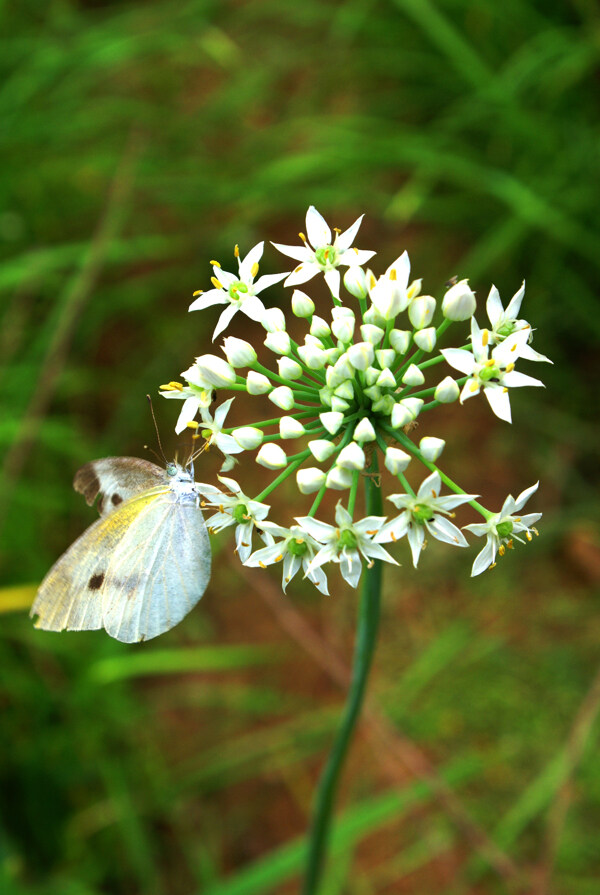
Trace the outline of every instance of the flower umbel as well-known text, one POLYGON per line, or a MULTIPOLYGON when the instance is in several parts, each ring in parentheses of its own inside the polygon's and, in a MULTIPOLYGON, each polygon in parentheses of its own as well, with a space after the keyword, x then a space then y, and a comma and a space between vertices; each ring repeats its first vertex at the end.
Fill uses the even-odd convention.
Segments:
POLYGON ((202 354, 182 373, 183 383, 171 382, 161 388, 163 396, 184 402, 176 426, 178 433, 189 426, 225 455, 224 472, 250 454, 271 482, 252 498, 233 479, 221 478, 225 491, 212 485, 201 485, 206 504, 218 509, 207 522, 214 532, 233 525, 240 561, 260 568, 282 562, 284 590, 299 570, 323 593, 327 592, 326 563, 336 563, 350 586, 357 587, 364 562, 398 562, 390 551, 402 550, 405 536, 416 567, 428 537, 452 546, 468 547, 465 536, 451 520, 455 508, 468 503, 485 521, 467 527, 474 535, 487 534, 487 543, 476 562, 477 573, 488 567, 519 531, 529 535, 534 514, 517 519, 518 502, 506 503, 500 515, 490 513, 438 466, 446 441, 422 427, 417 438, 412 434, 430 410, 484 393, 496 417, 511 422, 509 389, 543 384, 515 367, 518 362, 548 360, 530 347, 532 326, 519 316, 525 290, 522 286, 505 309, 494 286, 486 303, 491 328, 482 330, 476 319, 476 298, 466 278, 458 279, 439 297, 424 293, 421 279, 411 280, 411 262, 405 250, 378 276, 365 266, 375 253, 353 248, 363 216, 344 231, 333 232, 314 206, 309 207, 301 246, 273 245, 299 263, 294 271, 257 277, 265 243, 259 242, 242 260, 236 247, 237 274, 227 272, 214 262, 213 289, 199 295, 191 307, 194 311, 225 304, 214 335, 221 333, 239 310, 250 319, 246 338, 226 337, 220 354, 202 354), (297 343, 288 330, 285 311, 275 303, 263 303, 264 292, 284 280, 284 288, 306 283, 322 272, 332 294, 330 307, 318 307, 310 296, 293 287, 289 298, 294 328, 306 328, 297 343), (287 522, 265 521, 271 509, 265 499, 288 479, 297 485, 298 501, 309 501, 303 511, 292 511, 287 522), (389 519, 368 513, 361 519, 362 486, 368 478, 389 489, 388 499, 399 512, 389 519), (248 414, 239 426, 227 429, 227 415, 235 394, 248 407, 256 396, 272 406, 269 420, 248 414), (332 492, 338 492, 334 521, 317 518, 332 492), (421 462, 427 472, 416 492, 407 478, 421 462), (457 348, 447 345, 449 328, 460 328, 457 348), (438 373, 443 360, 457 371, 456 378, 438 373), (256 528, 265 545, 253 550, 252 537, 256 528), (252 320, 260 340, 251 342, 252 320), (212 399, 230 393, 211 410, 212 399), (470 320, 470 342, 463 331, 470 320), (343 293, 340 269, 346 267, 343 293), (450 490, 442 496, 442 481, 450 490))

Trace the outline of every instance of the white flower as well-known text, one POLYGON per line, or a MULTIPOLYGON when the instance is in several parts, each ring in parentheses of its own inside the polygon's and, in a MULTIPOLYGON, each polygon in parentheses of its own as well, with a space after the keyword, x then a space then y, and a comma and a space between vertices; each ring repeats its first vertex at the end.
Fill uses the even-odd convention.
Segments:
POLYGON ((366 462, 365 454, 363 450, 356 441, 352 441, 345 447, 341 451, 336 460, 336 465, 349 470, 362 470, 366 462))
POLYGON ((404 472, 411 460, 411 456, 407 453, 398 448, 391 447, 387 447, 385 454, 385 466, 394 476, 404 472))
POLYGON ((414 364, 410 364, 402 377, 402 382, 407 385, 412 386, 418 386, 423 384, 425 380, 424 375, 418 366, 414 364))
POLYGON ((236 245, 236 256, 238 260, 238 276, 223 270, 214 262, 212 282, 215 288, 202 293, 190 306, 189 310, 202 310, 216 304, 223 304, 227 306, 221 314, 213 335, 213 340, 224 331, 237 311, 241 311, 255 321, 260 321, 265 311, 265 306, 257 296, 267 287, 284 279, 287 273, 262 276, 254 283, 264 249, 264 242, 260 242, 249 251, 245 258, 241 260, 236 245))
POLYGON ((409 300, 408 289, 410 270, 410 261, 406 250, 388 269, 377 281, 371 273, 369 287, 369 295, 373 306, 386 322, 393 319, 402 311, 407 308, 409 300))
POLYGON ((183 386, 178 382, 171 382, 160 387, 160 394, 167 399, 183 400, 183 405, 176 424, 175 430, 177 434, 181 433, 195 417, 199 409, 210 406, 213 396, 213 390, 211 385, 206 388, 201 388, 195 385, 183 386))
POLYGON ((477 576, 490 567, 494 567, 497 553, 503 557, 506 547, 512 548, 514 539, 524 543, 518 534, 524 532, 527 542, 532 539, 531 532, 538 533, 533 526, 541 517, 542 513, 533 513, 525 515, 517 515, 531 495, 537 490, 539 482, 524 491, 515 499, 510 495, 506 498, 500 512, 491 516, 486 522, 467 525, 463 527, 478 536, 486 536, 486 544, 475 560, 472 570, 472 576, 477 576))
POLYGON ((335 450, 335 444, 331 441, 324 439, 316 439, 308 442, 308 447, 317 461, 322 462, 328 459, 335 450))
POLYGON ((205 381, 216 387, 225 388, 236 383, 236 374, 234 369, 231 365, 221 358, 215 355, 209 354, 198 356, 194 365, 182 374, 188 381, 192 381, 194 375, 198 374, 201 381, 205 381))
POLYGON ((381 327, 370 324, 362 324, 360 328, 361 335, 365 342, 369 342, 374 346, 380 344, 385 334, 385 330, 381 327))
POLYGON ((235 429, 232 431, 232 435, 244 450, 253 450, 261 444, 264 438, 264 432, 256 427, 246 426, 235 429))
POLYGON ((268 393, 272 389, 272 385, 269 379, 264 374, 250 370, 246 378, 246 388, 248 393, 252 395, 256 395, 268 393))
POLYGON ((437 336, 437 332, 435 327, 427 327, 414 333, 414 341, 418 348, 425 352, 429 352, 433 350, 436 344, 437 336))
POLYGON ((435 298, 428 295, 423 295, 414 298, 409 307, 408 314, 410 321, 417 330, 421 330, 428 326, 432 319, 436 306, 435 298))
POLYGON ((451 403, 458 399, 460 392, 459 386, 453 378, 447 375, 437 386, 434 393, 435 400, 441 403, 451 403))
POLYGON ((389 335, 389 340, 392 347, 398 354, 405 354, 410 344, 411 336, 411 332, 407 330, 392 329, 389 335))
POLYGON ((397 507, 405 509, 399 516, 382 526, 375 538, 377 543, 395 542, 407 535, 413 558, 413 563, 416 569, 422 548, 425 544, 425 528, 434 538, 455 546, 467 547, 468 543, 458 528, 446 518, 455 507, 474 499, 476 495, 464 494, 440 497, 441 481, 439 474, 435 471, 423 481, 416 495, 402 494, 390 495, 388 499, 397 507))
POLYGON ((324 427, 331 435, 335 435, 340 428, 344 420, 344 415, 342 412, 334 411, 327 411, 319 414, 320 421, 324 427))
POLYGON ((235 337, 227 337, 224 339, 223 350, 229 363, 233 368, 250 366, 256 362, 257 358, 256 352, 252 345, 246 341, 235 337))
POLYGON ((328 489, 337 490, 346 490, 351 487, 353 480, 353 476, 351 471, 343 467, 340 467, 336 465, 327 473, 325 482, 328 489))
POLYGON ((368 293, 367 278, 364 269, 356 265, 353 265, 349 267, 344 275, 344 284, 347 291, 355 297, 360 299, 365 298, 368 293))
POLYGON ((445 446, 445 441, 439 438, 430 436, 424 436, 419 443, 419 448, 424 458, 431 462, 435 462, 441 454, 445 446))
POLYGON ((321 545, 317 542, 305 531, 296 525, 286 528, 272 523, 266 522, 261 526, 267 535, 284 538, 252 553, 245 562, 246 566, 264 568, 271 564, 283 561, 283 573, 282 588, 285 593, 288 584, 302 567, 307 578, 324 594, 329 594, 325 573, 321 567, 309 570, 309 565, 319 550, 321 545))
POLYGON ((280 418, 279 425, 280 434, 282 439, 295 439, 301 437, 305 434, 305 428, 301 422, 293 417, 289 416, 284 416, 280 418))
POLYGON ((294 393, 289 386, 279 386, 269 393, 268 397, 270 401, 280 408, 287 411, 293 408, 295 401, 294 393))
MULTIPOLYGON (((525 281, 512 298, 505 311, 498 290, 493 284, 486 303, 486 308, 491 325, 490 337, 492 342, 499 343, 514 332, 528 328, 530 333, 528 341, 531 341, 531 328, 529 323, 522 319, 517 319, 525 292, 525 281)), ((529 344, 525 344, 520 353, 523 358, 534 361, 542 361, 552 363, 550 359, 534 350, 529 344)))
POLYGON ((362 570, 362 555, 370 567, 376 559, 398 564, 380 545, 374 541, 374 536, 381 527, 385 520, 384 516, 369 516, 355 523, 346 509, 338 502, 335 514, 336 526, 331 525, 307 516, 297 518, 300 528, 322 545, 308 567, 308 574, 330 561, 340 564, 340 571, 345 580, 353 587, 357 586, 362 570))
POLYGON ((375 352, 378 363, 381 369, 392 367, 396 359, 396 352, 392 347, 387 349, 379 349, 375 352))
POLYGON ((442 349, 441 353, 449 364, 469 376, 461 393, 461 403, 483 390, 493 412, 501 419, 511 423, 511 413, 508 389, 512 387, 533 386, 543 386, 543 382, 514 370, 515 361, 522 355, 522 349, 526 346, 530 331, 529 327, 516 331, 493 349, 489 358, 489 331, 480 329, 473 317, 471 324, 472 352, 464 349, 442 349))
POLYGON ((292 297, 292 311, 294 315, 300 318, 309 318, 314 314, 315 306, 311 298, 303 292, 299 290, 294 290, 292 297))
POLYGON ((368 417, 363 417, 357 425, 354 431, 353 438, 355 441, 361 443, 375 441, 377 436, 374 428, 368 417))
POLYGON ((278 358, 277 362, 280 376, 285 379, 292 380, 298 379, 303 373, 303 368, 298 362, 286 356, 278 358))
POLYGON ((289 355, 291 352, 291 342, 289 334, 283 331, 277 331, 275 332, 269 332, 264 341, 265 346, 274 353, 280 355, 289 355))
POLYGON ((236 550, 240 559, 244 564, 252 551, 252 533, 257 522, 261 522, 265 520, 270 509, 269 505, 254 500, 245 495, 236 481, 228 477, 218 476, 219 480, 223 483, 230 493, 223 492, 214 486, 197 482, 197 490, 205 497, 201 504, 218 507, 219 511, 207 520, 207 526, 210 531, 217 532, 235 524, 236 550))
POLYGON ((314 206, 309 207, 306 217, 307 238, 301 235, 304 246, 290 246, 272 243, 280 252, 300 262, 296 268, 287 278, 284 285, 289 286, 303 284, 322 271, 330 290, 335 297, 339 298, 341 276, 337 268, 341 266, 362 265, 376 253, 369 251, 360 251, 351 247, 362 221, 362 215, 344 233, 337 233, 333 242, 331 231, 324 219, 314 206))
POLYGON ((242 452, 243 448, 239 442, 231 435, 222 432, 226 417, 235 398, 231 398, 223 403, 217 408, 213 417, 207 408, 201 408, 201 415, 202 422, 201 429, 201 434, 206 440, 209 446, 215 445, 226 457, 233 454, 242 452))

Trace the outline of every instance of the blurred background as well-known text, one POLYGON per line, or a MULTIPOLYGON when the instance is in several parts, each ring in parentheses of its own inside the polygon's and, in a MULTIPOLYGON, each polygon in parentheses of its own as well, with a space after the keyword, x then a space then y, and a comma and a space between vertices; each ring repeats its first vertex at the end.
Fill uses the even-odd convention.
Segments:
MULTIPOLYGON (((538 328, 534 345, 556 364, 526 367, 548 386, 514 395, 512 428, 494 418, 483 400, 444 410, 429 432, 446 438, 445 469, 493 509, 538 479, 542 482, 530 509, 545 511, 540 537, 481 578, 469 578, 473 555, 431 544, 416 573, 405 550, 402 569, 387 570, 382 633, 371 685, 372 702, 344 775, 337 830, 324 895, 531 893, 538 895, 595 895, 600 889, 600 772, 597 758, 600 654, 597 418, 599 241, 598 200, 600 10, 594 0, 341 0, 337 2, 90 2, 25 0, 2 8, 0 279, 1 615, 0 658, 0 890, 8 895, 243 895, 296 892, 313 789, 341 709, 352 649, 357 595, 336 583, 329 599, 298 581, 283 600, 277 571, 242 570, 227 536, 215 539, 215 574, 200 606, 176 629, 148 645, 127 647, 98 632, 57 636, 34 631, 27 615, 37 582, 94 516, 70 487, 75 469, 85 461, 107 455, 140 455, 155 440, 145 397, 209 348, 217 311, 186 316, 192 291, 207 287, 213 257, 229 267, 235 242, 243 253, 261 239, 295 242, 310 203, 342 229, 366 211, 358 245, 377 249, 380 271, 406 247, 426 291, 440 296, 450 276, 468 277, 482 304, 493 281, 506 301, 528 279, 523 315, 538 328)), ((175 451, 175 405, 154 401, 167 453, 175 451)), ((267 249, 262 273, 285 269, 281 255, 267 249)), ((283 519, 291 491, 278 491, 274 516, 283 519)), ((285 308, 290 294, 274 289, 268 297, 285 308)), ((210 481, 218 466, 210 457, 202 477, 210 481)), ((229 333, 247 335, 238 315, 229 333)))

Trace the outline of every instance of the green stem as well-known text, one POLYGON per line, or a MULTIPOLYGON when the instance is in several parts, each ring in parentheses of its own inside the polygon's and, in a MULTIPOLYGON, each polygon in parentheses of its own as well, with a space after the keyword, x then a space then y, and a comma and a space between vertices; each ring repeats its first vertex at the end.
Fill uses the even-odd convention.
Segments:
MULTIPOLYGON (((307 859, 306 874, 302 891, 304 895, 318 895, 330 834, 334 803, 341 770, 360 714, 376 644, 380 611, 382 568, 381 561, 376 560, 371 567, 366 569, 362 587, 351 682, 341 724, 317 791, 311 828, 307 859)), ((381 493, 374 476, 366 476, 365 481, 367 515, 382 515, 382 502, 381 493)), ((370 472, 377 473, 377 461, 375 452, 370 472)))

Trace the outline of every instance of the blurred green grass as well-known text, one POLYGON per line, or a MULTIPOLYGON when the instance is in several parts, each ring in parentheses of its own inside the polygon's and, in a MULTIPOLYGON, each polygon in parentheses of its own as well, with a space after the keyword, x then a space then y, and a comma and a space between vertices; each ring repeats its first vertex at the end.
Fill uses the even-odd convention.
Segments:
MULTIPOLYGON (((457 445, 452 459, 476 489, 502 496, 541 477, 540 506, 548 511, 543 537, 483 581, 467 582, 467 562, 430 550, 418 579, 407 565, 388 584, 388 621, 380 650, 375 691, 390 718, 446 769, 470 769, 450 778, 477 818, 518 861, 535 863, 542 853, 568 731, 595 673, 598 651, 598 423, 596 417, 599 237, 597 199, 600 132, 596 100, 600 38, 600 13, 595 3, 451 0, 350 0, 338 3, 86 2, 63 1, 2 7, 0 223, 0 582, 9 587, 36 582, 90 517, 71 492, 73 469, 95 455, 139 453, 152 432, 144 395, 177 374, 209 341, 212 320, 185 317, 191 292, 206 285, 210 261, 266 238, 291 241, 311 203, 342 227, 367 211, 360 244, 378 246, 383 265, 408 247, 415 272, 436 295, 450 275, 468 276, 482 303, 492 281, 507 299, 527 277, 525 315, 538 329, 536 345, 555 360, 544 394, 518 394, 514 427, 491 426, 484 407, 467 410, 463 430, 444 422, 457 445)), ((314 775, 334 727, 339 698, 306 656, 277 652, 285 637, 222 562, 203 607, 148 652, 127 651, 98 634, 59 638, 33 631, 23 615, 3 616, 0 875, 3 891, 20 895, 291 891, 314 775), (153 675, 133 674, 137 663, 155 662, 153 675), (262 644, 277 658, 256 665, 262 644)), ((435 800, 404 820, 399 806, 419 789, 396 792, 378 774, 376 757, 359 743, 346 789, 338 855, 327 893, 446 892, 504 891, 492 874, 464 856, 465 845, 435 800)), ((593 753, 598 731, 594 724, 571 788, 572 801, 557 856, 557 892, 584 895, 597 891, 600 782, 593 753)), ((299 588, 302 613, 348 650, 355 606, 347 598, 325 603, 299 588)), ((172 407, 156 403, 166 442, 171 441, 172 407)), ((279 263, 266 252, 265 273, 279 263)))

